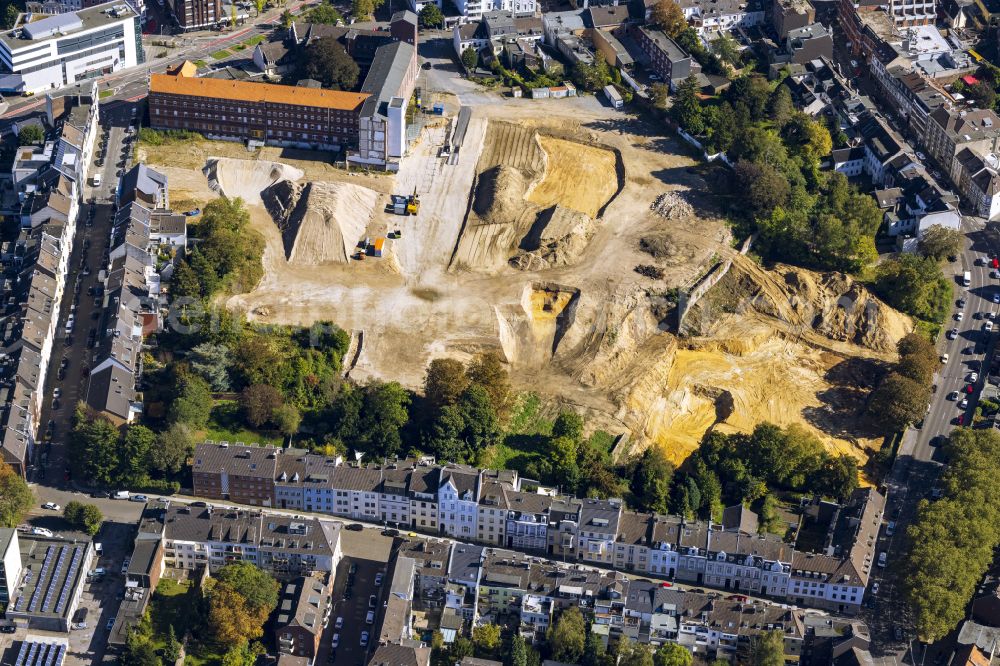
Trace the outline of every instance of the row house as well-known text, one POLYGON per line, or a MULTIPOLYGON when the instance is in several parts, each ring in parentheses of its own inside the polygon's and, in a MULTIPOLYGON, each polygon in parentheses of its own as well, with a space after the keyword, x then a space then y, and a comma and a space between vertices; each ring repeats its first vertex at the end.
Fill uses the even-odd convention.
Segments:
POLYGON ((486 555, 486 547, 480 546, 456 543, 451 550, 447 571, 446 602, 446 607, 467 622, 474 623, 477 615, 479 585, 483 567, 483 562, 486 555))
POLYGON ((414 606, 423 609, 443 608, 446 595, 445 591, 449 578, 449 564, 451 556, 452 546, 448 541, 429 539, 413 539, 404 541, 397 550, 399 555, 413 560, 415 573, 414 606))
POLYGON ((942 106, 935 110, 931 115, 927 133, 920 137, 929 155, 933 157, 957 186, 961 182, 961 166, 958 157, 962 151, 968 149, 980 155, 990 155, 996 153, 1000 136, 1000 117, 990 109, 974 109, 966 111, 959 111, 942 106))
POLYGON ((195 569, 207 565, 212 574, 221 566, 240 561, 249 562, 280 578, 310 575, 314 572, 334 572, 342 557, 339 526, 314 519, 268 514, 253 510, 249 511, 208 507, 168 506, 146 511, 145 522, 159 524, 164 546, 164 565, 169 568, 195 569))
POLYGON ((963 148, 955 160, 958 165, 958 175, 957 186, 965 202, 977 215, 992 221, 1000 216, 1000 175, 997 170, 998 162, 996 155, 992 154, 984 157, 968 148, 963 148))
MULTIPOLYGON (((382 522, 507 550, 492 550, 492 571, 478 578, 450 579, 443 572, 449 568, 446 553, 422 566, 421 604, 447 605, 461 617, 502 614, 521 601, 528 588, 532 558, 514 553, 540 554, 567 562, 593 564, 738 592, 784 599, 812 586, 793 587, 795 563, 806 555, 774 535, 760 534, 756 515, 741 505, 726 508, 719 523, 686 520, 678 516, 652 515, 626 511, 620 499, 584 499, 521 491, 518 475, 455 465, 437 465, 430 459, 397 461, 383 466, 345 464, 343 460, 294 450, 207 442, 196 447, 192 476, 196 496, 337 515, 374 523, 382 522)), ((803 595, 812 603, 842 605, 850 612, 860 608, 864 586, 853 593, 842 588, 868 581, 868 571, 855 561, 851 566, 860 573, 852 577, 848 564, 864 546, 848 529, 831 536, 823 565, 816 574, 848 576, 827 593, 803 595)), ((842 515, 883 504, 884 498, 877 494, 851 500, 842 515)), ((817 580, 816 576, 804 576, 801 581, 817 580)), ((895 177, 909 177, 905 169, 895 177)))
POLYGON ((334 604, 332 600, 333 577, 330 573, 319 572, 306 576, 302 576, 286 582, 282 586, 274 626, 275 643, 278 647, 279 654, 301 657, 311 660, 315 659, 318 653, 323 632, 329 621, 334 604))

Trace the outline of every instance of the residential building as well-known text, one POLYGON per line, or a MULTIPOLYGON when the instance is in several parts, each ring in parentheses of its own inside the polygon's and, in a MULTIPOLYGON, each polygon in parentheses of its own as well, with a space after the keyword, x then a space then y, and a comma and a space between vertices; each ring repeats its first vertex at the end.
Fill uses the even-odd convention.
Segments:
POLYGON ((577 554, 578 558, 588 562, 610 564, 614 556, 614 546, 622 513, 622 501, 618 499, 599 500, 595 499, 584 499, 582 503, 580 524, 578 530, 578 541, 577 554))
POLYGON ((479 469, 449 464, 441 467, 438 492, 438 526, 442 534, 461 539, 469 540, 475 537, 477 533, 478 503, 478 493, 480 481, 479 469))
POLYGON ((308 575, 314 572, 333 572, 342 557, 340 542, 340 525, 311 519, 213 507, 170 506, 147 508, 147 520, 159 522, 164 546, 164 563, 167 568, 195 569, 207 565, 211 573, 229 563, 241 561, 249 562, 280 578, 308 575))
POLYGON ((0 88, 20 92, 38 92, 71 84, 80 80, 93 78, 141 64, 145 61, 141 38, 140 16, 126 4, 107 3, 18 25, 0 35, 0 66, 8 74, 0 79, 0 88))
POLYGON ((398 548, 398 554, 413 561, 414 581, 412 601, 416 609, 435 609, 443 607, 446 595, 445 590, 448 582, 449 564, 452 547, 448 541, 419 538, 406 540, 398 548))
POLYGON ((430 666, 431 660, 431 648, 421 644, 417 646, 411 645, 403 645, 390 643, 379 645, 368 662, 368 666, 430 666))
POLYGON ((223 21, 228 21, 230 17, 223 13, 221 0, 168 0, 166 5, 179 28, 183 31, 212 27, 223 21))
POLYGON ((168 178, 163 174, 139 162, 122 177, 118 202, 119 206, 124 206, 134 201, 139 203, 149 210, 169 208, 168 178))
POLYGON ((381 614, 377 642, 379 646, 409 644, 413 637, 411 614, 414 609, 414 590, 416 577, 415 573, 416 563, 411 558, 397 554, 390 565, 389 594, 384 610, 381 614))
POLYGON ((710 32, 721 31, 727 31, 734 28, 747 28, 759 25, 764 22, 764 13, 761 4, 753 0, 680 0, 679 4, 689 24, 702 36, 710 32))
POLYGON ((933 112, 927 125, 927 132, 920 137, 929 155, 934 158, 953 182, 958 184, 960 180, 960 167, 958 156, 965 148, 984 156, 997 152, 1000 135, 1000 117, 990 109, 975 109, 960 111, 941 106, 933 112))
POLYGON ((698 75, 701 71, 700 64, 689 54, 661 31, 645 27, 640 27, 632 33, 640 48, 650 60, 650 67, 663 81, 667 82, 673 92, 682 81, 692 75, 698 75))
POLYGON ((770 22, 779 39, 784 39, 790 31, 815 23, 816 19, 816 10, 808 0, 771 0, 769 6, 770 22))
POLYGON ((282 449, 266 447, 235 445, 231 446, 227 441, 216 444, 208 443, 198 446, 195 452, 192 468, 193 487, 195 495, 210 499, 231 500, 237 503, 255 506, 283 506, 275 503, 275 485, 278 456, 287 455, 282 449))
POLYGON ((996 155, 992 153, 984 157, 968 148, 962 148, 955 160, 958 164, 958 175, 957 186, 965 202, 976 214, 989 220, 993 220, 1000 216, 1000 175, 997 170, 998 162, 996 155))
POLYGON ((275 640, 280 654, 284 654, 307 658, 311 664, 317 656, 324 628, 327 626, 333 606, 332 599, 332 574, 319 572, 284 582, 281 589, 274 626, 275 640))
POLYGON ((31 629, 40 631, 69 632, 71 619, 78 607, 82 595, 87 573, 90 569, 93 556, 92 544, 86 541, 70 543, 61 539, 22 536, 17 540, 20 551, 20 558, 23 571, 16 593, 11 593, 11 600, 6 609, 6 619, 24 622, 31 629))
POLYGON ((12 528, 0 528, 0 605, 7 606, 16 590, 21 577, 22 570, 20 549, 17 531, 12 528))

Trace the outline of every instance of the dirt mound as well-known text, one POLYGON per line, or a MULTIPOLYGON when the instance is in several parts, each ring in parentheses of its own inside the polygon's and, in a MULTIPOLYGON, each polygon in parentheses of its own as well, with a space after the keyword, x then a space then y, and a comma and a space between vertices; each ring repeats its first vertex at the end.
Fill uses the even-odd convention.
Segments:
POLYGON ((529 176, 520 169, 507 166, 497 166, 486 171, 480 175, 472 210, 487 224, 504 224, 511 223, 519 217, 525 205, 524 196, 530 183, 529 176))
POLYGON ((528 195, 527 199, 543 207, 558 204, 579 211, 594 218, 599 217, 602 210, 617 193, 619 186, 616 154, 608 149, 550 136, 540 135, 539 142, 545 154, 545 170, 542 178, 528 195))
POLYGON ((230 198, 239 197, 250 204, 261 204, 261 195, 264 190, 282 180, 297 181, 303 177, 303 172, 299 169, 277 162, 244 160, 231 158, 217 158, 213 157, 208 159, 202 171, 207 178, 210 189, 230 198))
POLYGON ((521 270, 537 270, 574 264, 581 257, 596 229, 594 221, 588 215, 556 205, 540 213, 531 229, 521 242, 521 251, 510 260, 511 265, 521 270))
POLYGON ((675 191, 663 193, 657 196, 650 208, 661 217, 670 220, 680 220, 689 218, 694 215, 694 211, 693 206, 689 203, 681 192, 675 191))
POLYGON ((264 205, 280 230, 287 260, 294 264, 308 266, 334 262, 345 263, 362 237, 375 209, 378 193, 367 188, 347 183, 325 182, 298 183, 282 180, 265 189, 261 194, 264 205))
POLYGON ((886 305, 847 275, 834 272, 818 273, 786 265, 778 265, 767 271, 746 257, 738 256, 729 273, 720 284, 720 290, 729 290, 737 309, 755 312, 801 330, 808 330, 820 338, 843 343, 850 343, 876 352, 893 353, 898 340, 913 329, 913 323, 909 318, 886 305))

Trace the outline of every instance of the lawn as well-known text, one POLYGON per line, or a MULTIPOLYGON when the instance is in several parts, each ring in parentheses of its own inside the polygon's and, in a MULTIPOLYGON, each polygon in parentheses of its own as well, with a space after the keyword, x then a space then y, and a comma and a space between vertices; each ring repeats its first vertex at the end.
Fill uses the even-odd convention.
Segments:
POLYGON ((222 60, 232 56, 232 52, 225 49, 220 50, 215 52, 211 54, 211 57, 216 60, 222 60))
MULTIPOLYGON (((192 613, 192 606, 196 601, 188 594, 193 592, 191 581, 178 582, 172 579, 162 578, 158 584, 152 600, 150 615, 154 631, 153 644, 158 651, 163 649, 170 626, 173 626, 178 640, 182 640, 188 629, 194 629, 187 624, 192 620, 198 621, 192 613)), ((185 663, 200 666, 221 663, 224 650, 217 645, 192 639, 188 645, 185 663)))
POLYGON ((263 432, 254 431, 247 428, 237 401, 217 401, 212 410, 208 425, 204 437, 215 441, 242 442, 247 444, 258 443, 262 445, 271 444, 278 446, 282 445, 282 438, 263 432))
POLYGON ((507 433, 502 442, 487 448, 480 453, 478 463, 482 466, 491 469, 516 469, 523 470, 527 464, 541 456, 544 452, 545 439, 551 432, 553 423, 541 415, 541 400, 536 393, 522 393, 517 397, 507 433))
POLYGON ((243 42, 246 46, 252 47, 257 45, 265 40, 265 35, 259 34, 248 39, 243 42))
POLYGON ((196 60, 192 63, 194 64, 199 68, 203 68, 207 66, 207 62, 203 60, 199 59, 200 60, 196 60))
POLYGON ((107 90, 103 90, 99 92, 99 99, 103 99, 112 96, 114 93, 114 91, 109 89, 107 90))

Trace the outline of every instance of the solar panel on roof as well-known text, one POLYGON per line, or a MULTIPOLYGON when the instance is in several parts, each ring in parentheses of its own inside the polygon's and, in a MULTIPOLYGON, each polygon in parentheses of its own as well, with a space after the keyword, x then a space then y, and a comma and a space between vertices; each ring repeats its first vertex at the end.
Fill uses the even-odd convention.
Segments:
POLYGON ((22 642, 20 650, 17 657, 15 661, 15 666, 23 666, 27 653, 29 649, 29 642, 22 642))
POLYGON ((57 654, 55 664, 52 666, 61 666, 64 662, 66 655, 67 649, 65 645, 60 645, 57 654))

